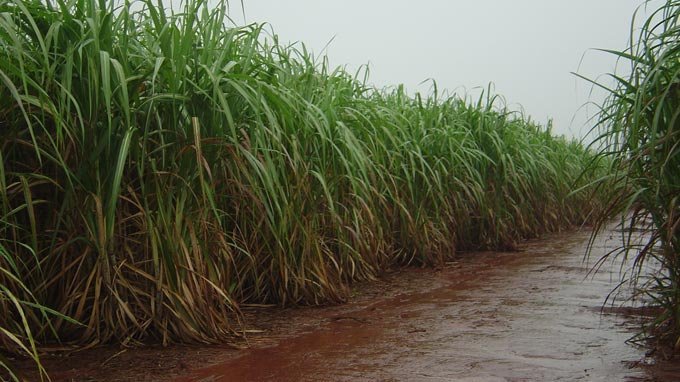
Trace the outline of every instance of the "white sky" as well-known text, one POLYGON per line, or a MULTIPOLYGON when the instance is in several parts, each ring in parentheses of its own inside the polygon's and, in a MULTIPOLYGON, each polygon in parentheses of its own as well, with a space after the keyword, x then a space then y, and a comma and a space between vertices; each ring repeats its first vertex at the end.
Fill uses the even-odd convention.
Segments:
MULTIPOLYGON (((616 62, 614 57, 590 48, 620 49, 625 47, 629 38, 631 16, 643 0, 352 0, 338 1, 310 0, 244 0, 246 22, 269 23, 282 42, 302 42, 316 54, 327 53, 332 66, 345 66, 352 71, 364 64, 370 64, 370 82, 377 87, 404 84, 410 90, 428 91, 430 84, 418 86, 423 80, 436 79, 439 88, 463 94, 475 94, 475 88, 484 87, 493 81, 497 93, 504 96, 512 109, 522 109, 535 120, 544 124, 551 117, 554 121, 554 133, 581 138, 589 129, 585 122, 597 109, 582 107, 589 99, 598 102, 603 98, 601 93, 590 95, 591 85, 569 73, 575 71, 593 79, 614 69, 616 62)), ((231 16, 239 23, 244 22, 239 0, 231 0, 231 16)))

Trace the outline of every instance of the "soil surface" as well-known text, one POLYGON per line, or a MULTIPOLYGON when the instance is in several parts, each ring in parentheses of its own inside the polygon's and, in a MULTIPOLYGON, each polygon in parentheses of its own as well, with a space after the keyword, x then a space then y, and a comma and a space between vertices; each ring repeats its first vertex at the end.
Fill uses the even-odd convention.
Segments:
POLYGON ((225 346, 183 347, 133 349, 102 348, 58 357, 46 357, 45 364, 55 381, 264 381, 680 381, 678 361, 661 361, 645 355, 645 349, 626 343, 639 327, 638 310, 625 302, 625 287, 612 305, 603 306, 606 297, 619 282, 620 263, 607 262, 594 274, 588 272, 597 258, 618 243, 614 230, 601 238, 590 261, 583 262, 589 233, 585 231, 552 235, 525 243, 517 252, 481 252, 461 254, 440 269, 403 269, 389 273, 376 282, 355 285, 356 293, 348 304, 332 307, 284 309, 260 307, 246 308, 247 344, 239 349, 225 346))

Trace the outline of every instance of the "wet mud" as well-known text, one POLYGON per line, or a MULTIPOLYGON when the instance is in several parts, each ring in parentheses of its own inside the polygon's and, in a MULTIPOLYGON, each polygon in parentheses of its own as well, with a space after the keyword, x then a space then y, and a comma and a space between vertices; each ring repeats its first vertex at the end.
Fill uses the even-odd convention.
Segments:
POLYGON ((488 252, 460 254, 456 260, 439 269, 405 269, 385 276, 381 281, 354 286, 359 291, 350 303, 335 307, 290 309, 254 308, 245 310, 250 329, 248 347, 240 350, 212 347, 160 349, 141 354, 133 350, 124 354, 107 357, 106 367, 96 367, 97 361, 90 361, 90 367, 75 367, 58 372, 56 380, 98 380, 103 373, 111 380, 172 380, 176 382, 281 381, 667 381, 680 380, 680 375, 671 364, 661 367, 640 348, 626 343, 640 325, 630 302, 620 306, 626 295, 625 286, 613 305, 603 307, 605 298, 619 282, 620 264, 608 262, 595 274, 588 272, 597 258, 615 244, 614 232, 598 241, 591 261, 583 262, 589 232, 583 231, 549 236, 526 243, 517 252, 488 252))
MULTIPOLYGON (((191 373, 174 381, 440 381, 586 381, 655 380, 653 373, 641 366, 654 361, 645 359, 644 350, 625 343, 638 327, 633 318, 616 314, 616 309, 602 309, 605 298, 618 283, 620 266, 606 263, 596 275, 587 273, 594 262, 584 263, 585 246, 589 237, 587 231, 556 236, 527 243, 520 252, 463 254, 460 260, 418 281, 423 291, 409 291, 362 304, 353 311, 322 313, 326 317, 318 325, 292 338, 283 339, 274 345, 254 348, 233 359, 191 373)), ((611 243, 604 241, 596 243, 602 253, 611 243)))

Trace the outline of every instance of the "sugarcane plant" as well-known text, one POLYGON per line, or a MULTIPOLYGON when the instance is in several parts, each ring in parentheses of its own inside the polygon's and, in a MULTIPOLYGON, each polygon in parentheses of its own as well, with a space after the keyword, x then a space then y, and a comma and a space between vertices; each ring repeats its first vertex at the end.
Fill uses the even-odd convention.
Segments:
POLYGON ((457 249, 512 248, 519 240, 584 222, 599 205, 584 188, 596 175, 580 176, 593 155, 579 143, 552 135, 548 129, 506 108, 501 98, 488 92, 474 100, 433 90, 432 96, 411 95, 402 87, 376 89, 366 84, 367 71, 353 74, 309 53, 303 45, 284 45, 262 25, 233 26, 226 2, 187 1, 176 11, 155 1, 117 2, 98 0, 0 0, 0 310, 0 353, 31 355, 37 362, 41 345, 59 342, 74 346, 186 342, 211 343, 238 339, 242 328, 239 306, 244 303, 315 304, 344 301, 353 281, 371 279, 394 264, 438 264, 455 255, 457 249))
MULTIPOLYGON (((598 135, 593 145, 602 148, 599 155, 609 166, 609 175, 600 179, 595 189, 606 188, 606 206, 599 217, 595 232, 599 232, 612 218, 619 219, 623 230, 622 245, 610 254, 619 254, 633 259, 632 280, 645 302, 658 309, 650 309, 659 313, 645 327, 640 338, 654 338, 661 343, 670 344, 676 349, 680 349, 680 19, 680 1, 671 0, 649 13, 641 24, 632 19, 630 44, 626 50, 604 50, 617 56, 622 74, 612 73, 615 85, 610 87, 601 81, 593 83, 607 90, 609 96, 601 106, 596 127, 598 135)), ((646 10, 647 3, 637 10, 646 10)))

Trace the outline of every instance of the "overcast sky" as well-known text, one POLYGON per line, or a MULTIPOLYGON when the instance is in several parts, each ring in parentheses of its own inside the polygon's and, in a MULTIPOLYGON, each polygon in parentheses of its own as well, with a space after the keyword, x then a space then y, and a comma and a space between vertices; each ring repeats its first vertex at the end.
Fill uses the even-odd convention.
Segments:
MULTIPOLYGON (((554 121, 554 132, 580 138, 589 130, 586 120, 596 110, 581 108, 588 100, 601 101, 602 93, 589 97, 591 85, 569 73, 577 72, 592 78, 614 69, 616 62, 613 56, 591 50, 595 48, 622 49, 628 44, 631 16, 643 0, 358 0, 334 1, 312 0, 244 0, 246 22, 269 23, 282 42, 301 42, 318 55, 325 52, 333 66, 346 65, 351 71, 364 64, 370 64, 370 82, 378 88, 403 83, 410 90, 428 91, 429 85, 418 85, 426 79, 435 79, 440 89, 471 94, 493 81, 497 93, 504 96, 513 109, 523 108, 524 112, 543 124, 551 117, 554 121)), ((231 15, 240 23, 244 21, 238 0, 231 0, 231 15)))

